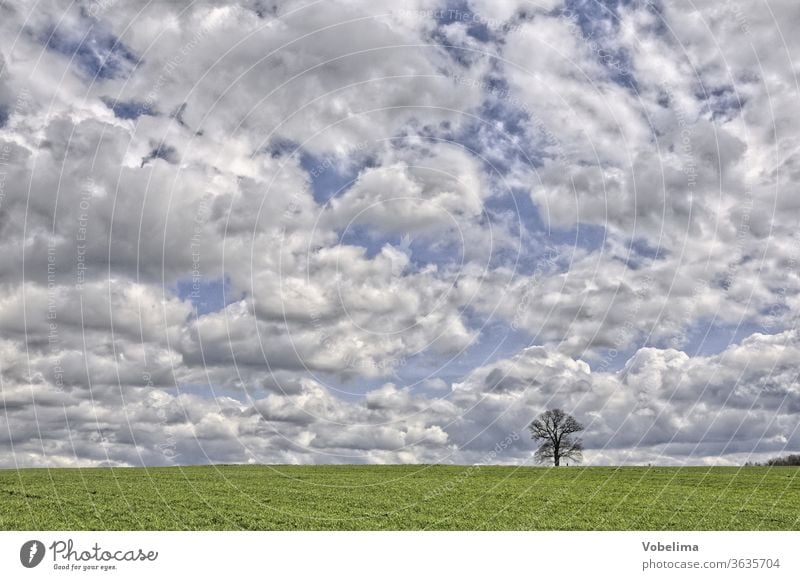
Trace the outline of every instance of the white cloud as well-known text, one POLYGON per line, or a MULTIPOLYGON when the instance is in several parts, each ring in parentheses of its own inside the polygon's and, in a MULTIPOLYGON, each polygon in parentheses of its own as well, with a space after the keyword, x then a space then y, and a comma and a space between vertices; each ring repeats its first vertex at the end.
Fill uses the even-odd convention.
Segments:
POLYGON ((532 448, 524 431, 534 412, 560 404, 587 422, 587 458, 595 462, 724 463, 800 449, 794 425, 800 405, 790 362, 797 356, 796 315, 800 285, 797 273, 797 85, 793 68, 800 46, 791 31, 800 13, 790 1, 770 7, 687 1, 658 8, 642 2, 590 13, 591 31, 569 19, 560 2, 471 2, 460 16, 436 19, 437 2, 422 0, 409 4, 333 2, 308 7, 298 2, 176 5, 167 1, 88 10, 52 2, 0 6, 0 311, 2 398, 0 465, 168 464, 172 462, 474 462, 512 433, 524 435, 494 461, 512 463, 529 459, 532 448), (185 288, 202 282, 225 286, 225 305, 197 313, 185 288), (689 356, 707 325, 712 354, 689 356), (578 225, 599 234, 589 242, 571 234, 578 225), (326 186, 343 190, 327 204, 319 195, 326 186), (736 345, 721 344, 722 329, 735 329, 736 345))

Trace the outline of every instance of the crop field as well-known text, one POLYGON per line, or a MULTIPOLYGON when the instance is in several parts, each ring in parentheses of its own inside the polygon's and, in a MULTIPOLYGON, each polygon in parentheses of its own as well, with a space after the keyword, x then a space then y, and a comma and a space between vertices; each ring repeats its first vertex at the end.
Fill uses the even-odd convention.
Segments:
POLYGON ((191 467, 0 470, 0 530, 570 530, 800 530, 800 468, 785 467, 707 468, 572 467, 562 468, 431 466, 223 466, 191 467))

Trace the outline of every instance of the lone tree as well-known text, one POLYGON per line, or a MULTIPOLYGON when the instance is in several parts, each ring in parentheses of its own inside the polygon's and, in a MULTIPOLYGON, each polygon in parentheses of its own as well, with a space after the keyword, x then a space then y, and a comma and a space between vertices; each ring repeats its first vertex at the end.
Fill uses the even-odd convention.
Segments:
POLYGON ((534 440, 541 440, 542 443, 535 454, 535 458, 539 463, 552 459, 555 466, 559 466, 561 459, 572 459, 579 462, 582 458, 583 447, 581 438, 574 438, 570 435, 584 430, 583 426, 573 417, 560 409, 556 408, 544 412, 528 426, 534 440))

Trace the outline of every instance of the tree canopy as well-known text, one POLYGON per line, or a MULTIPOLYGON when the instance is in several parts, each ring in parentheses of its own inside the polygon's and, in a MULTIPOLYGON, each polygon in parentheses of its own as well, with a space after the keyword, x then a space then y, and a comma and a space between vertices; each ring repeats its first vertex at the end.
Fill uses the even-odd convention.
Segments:
POLYGON ((552 459, 555 466, 559 466, 561 459, 572 459, 576 461, 581 461, 583 447, 581 438, 572 437, 573 434, 584 430, 584 426, 573 417, 559 408, 545 411, 532 421, 528 427, 534 439, 542 442, 535 454, 535 459, 541 463, 552 459))

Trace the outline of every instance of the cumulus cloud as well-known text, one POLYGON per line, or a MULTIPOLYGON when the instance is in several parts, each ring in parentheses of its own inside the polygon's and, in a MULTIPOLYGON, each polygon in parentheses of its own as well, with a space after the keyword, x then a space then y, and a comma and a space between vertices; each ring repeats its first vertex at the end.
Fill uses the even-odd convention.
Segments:
POLYGON ((481 462, 499 441, 513 440, 493 461, 522 464, 532 457, 525 426, 541 409, 560 405, 586 422, 587 460, 594 462, 728 463, 800 449, 794 426, 800 403, 790 363, 796 358, 798 294, 796 61, 799 45, 790 28, 800 13, 789 1, 761 7, 709 2, 652 3, 470 2, 458 8, 429 0, 397 5, 387 2, 177 4, 155 1, 143 7, 114 2, 0 4, 0 371, 2 394, 0 465, 123 465, 222 462, 481 462))

